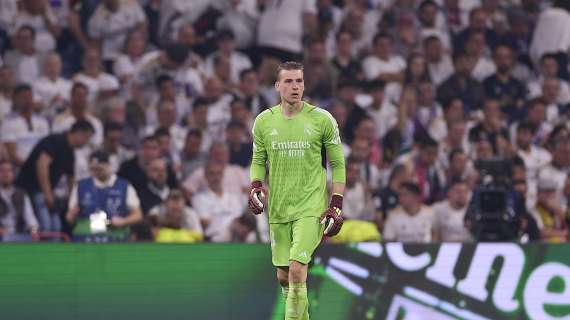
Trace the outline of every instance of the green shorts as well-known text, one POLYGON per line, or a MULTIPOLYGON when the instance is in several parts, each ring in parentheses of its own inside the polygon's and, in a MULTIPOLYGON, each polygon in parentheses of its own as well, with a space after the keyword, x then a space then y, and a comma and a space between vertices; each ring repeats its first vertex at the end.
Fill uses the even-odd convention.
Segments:
POLYGON ((311 260, 314 251, 321 241, 325 225, 321 225, 318 217, 305 217, 297 220, 285 223, 270 223, 270 235, 272 254, 272 262, 274 266, 280 267, 289 266, 290 261, 294 260, 307 265, 311 260))

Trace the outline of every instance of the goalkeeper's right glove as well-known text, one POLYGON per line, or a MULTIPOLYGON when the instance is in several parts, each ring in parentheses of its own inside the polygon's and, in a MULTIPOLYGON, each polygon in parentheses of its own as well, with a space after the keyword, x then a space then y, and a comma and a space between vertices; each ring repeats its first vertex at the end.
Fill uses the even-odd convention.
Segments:
POLYGON ((251 185, 251 192, 250 190, 248 205, 253 214, 257 215, 262 213, 264 209, 265 194, 262 187, 262 182, 258 181, 253 181, 251 185))

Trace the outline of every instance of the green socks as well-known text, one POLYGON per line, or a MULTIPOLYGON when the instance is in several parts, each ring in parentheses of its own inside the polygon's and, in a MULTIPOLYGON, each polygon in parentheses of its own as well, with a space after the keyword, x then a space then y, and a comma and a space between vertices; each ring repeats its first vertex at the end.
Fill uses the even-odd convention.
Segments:
POLYGON ((308 300, 306 283, 295 283, 289 282, 289 288, 286 300, 286 307, 285 320, 291 320, 298 319, 300 320, 309 319, 308 312, 308 300))

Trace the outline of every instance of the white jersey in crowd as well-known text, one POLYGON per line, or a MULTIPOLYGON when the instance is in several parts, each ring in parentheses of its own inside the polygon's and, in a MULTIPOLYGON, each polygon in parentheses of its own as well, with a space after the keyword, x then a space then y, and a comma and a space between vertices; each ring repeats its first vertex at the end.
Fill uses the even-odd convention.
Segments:
POLYGON ((471 241, 471 235, 468 229, 465 228, 464 219, 467 208, 467 206, 460 209, 454 209, 447 200, 434 204, 432 208, 434 217, 433 222, 433 229, 440 237, 439 241, 444 242, 466 242, 471 241))
POLYGON ((422 205, 420 211, 414 216, 407 214, 401 206, 394 209, 388 214, 388 218, 385 225, 383 235, 383 239, 387 241, 409 242, 418 243, 426 243, 431 242, 432 238, 433 213, 430 207, 422 205))
POLYGON ((244 210, 244 203, 245 203, 243 194, 226 191, 225 190, 221 196, 215 193, 208 188, 192 197, 192 203, 200 218, 209 220, 210 222, 208 226, 205 230, 205 235, 211 238, 215 238, 226 232, 230 224, 229 222, 240 216, 244 210))
POLYGON ((529 52, 532 60, 537 66, 541 57, 546 53, 566 52, 570 47, 570 24, 570 13, 563 9, 559 8, 548 8, 541 13, 534 31, 529 52))
POLYGON ((72 86, 72 82, 62 77, 60 77, 53 81, 44 76, 34 81, 32 85, 34 94, 34 100, 40 102, 46 106, 46 108, 50 106, 54 98, 59 97, 64 102, 69 101, 72 86))
POLYGON ((343 217, 350 219, 355 219, 368 220, 372 218, 373 209, 372 211, 369 205, 371 203, 368 199, 367 192, 363 183, 358 182, 351 188, 347 188, 345 189, 343 205, 343 217))
POLYGON ((275 48, 296 53, 302 53, 303 19, 304 13, 317 14, 316 0, 298 0, 294 1, 286 0, 271 0, 267 2, 266 9, 262 12, 258 26, 258 45, 268 47, 275 48))
MULTIPOLYGON (((36 37, 35 35, 34 47, 41 53, 46 53, 56 49, 56 39, 50 31, 44 17, 40 14, 36 15, 32 15, 22 9, 16 16, 10 33, 13 34, 22 26, 31 26, 35 31, 36 37)), ((51 24, 57 24, 57 19, 53 14, 49 6, 46 9, 46 15, 51 24)), ((0 1, 0 2, 4 2, 4 0, 0 1)))
POLYGON ((116 58, 123 49, 128 33, 136 27, 146 22, 146 16, 138 2, 131 0, 122 0, 117 11, 113 12, 109 11, 101 2, 95 12, 88 22, 88 31, 90 36, 95 39, 101 39, 102 45, 102 56, 104 60, 110 60, 116 58))
POLYGON ((0 137, 3 142, 8 142, 15 143, 18 157, 24 160, 28 157, 36 143, 46 136, 50 133, 49 125, 46 119, 40 116, 33 114, 31 117, 30 126, 27 122, 20 114, 14 113, 10 113, 2 123, 0 137))
POLYGON ((100 91, 113 90, 118 90, 120 86, 119 81, 116 77, 110 74, 101 71, 97 77, 93 77, 88 75, 84 73, 78 73, 73 77, 73 81, 80 82, 84 84, 88 87, 88 100, 93 103, 97 98, 100 91))

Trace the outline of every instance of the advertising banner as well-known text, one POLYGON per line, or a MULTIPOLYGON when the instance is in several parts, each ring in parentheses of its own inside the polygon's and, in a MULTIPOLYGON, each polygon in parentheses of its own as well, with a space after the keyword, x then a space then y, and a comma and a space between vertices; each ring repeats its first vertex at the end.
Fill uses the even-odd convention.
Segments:
MULTIPOLYGON (((271 262, 269 245, 224 244, 169 245, 150 244, 17 244, 0 246, 0 312, 2 319, 141 319, 220 319, 283 319, 284 304, 271 262)), ((443 320, 452 319, 497 320, 531 319, 535 320, 570 319, 570 245, 551 245, 535 244, 522 246, 512 243, 405 245, 398 243, 361 243, 345 245, 324 245, 319 248, 310 267, 308 280, 311 320, 368 320, 443 320)))

